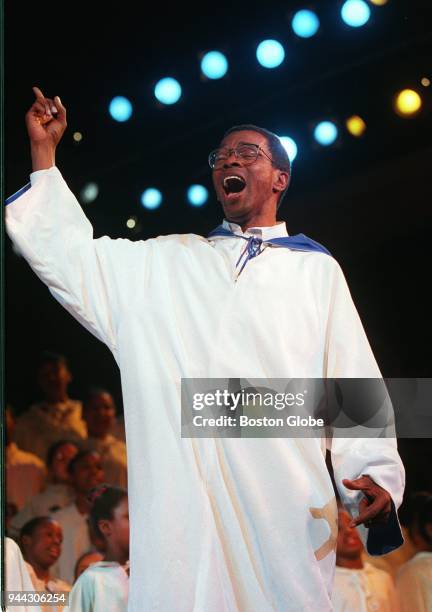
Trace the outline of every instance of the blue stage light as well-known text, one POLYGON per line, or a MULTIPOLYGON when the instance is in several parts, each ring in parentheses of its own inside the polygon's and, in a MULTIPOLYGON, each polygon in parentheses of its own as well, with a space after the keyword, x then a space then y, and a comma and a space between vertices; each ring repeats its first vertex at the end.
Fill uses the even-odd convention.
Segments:
POLYGON ((113 119, 119 122, 123 122, 128 120, 132 114, 132 105, 130 101, 126 97, 120 96, 115 96, 111 101, 109 107, 109 111, 113 119))
POLYGON ((280 65, 283 61, 285 56, 285 52, 283 46, 278 41, 269 39, 261 42, 258 46, 256 52, 256 56, 258 61, 263 67, 268 68, 274 68, 280 65))
POLYGON ((155 97, 163 104, 170 105, 176 103, 180 99, 182 91, 179 82, 173 78, 167 77, 160 80, 156 85, 154 91, 155 97))
POLYGON ((158 189, 154 188, 148 188, 142 193, 141 198, 141 202, 144 208, 151 210, 157 209, 161 205, 162 201, 162 193, 158 189))
POLYGON ((203 56, 201 63, 201 69, 203 73, 207 78, 212 79, 218 79, 223 77, 226 73, 228 69, 228 62, 225 56, 221 52, 217 51, 210 51, 203 56))
POLYGON ((369 20, 371 12, 369 6, 365 1, 361 0, 347 0, 343 5, 341 11, 341 15, 344 22, 348 25, 352 27, 358 27, 362 26, 369 20))
POLYGON ((322 145, 327 146, 333 144, 337 138, 338 134, 338 130, 336 126, 333 122, 327 121, 323 121, 316 126, 314 130, 314 136, 317 142, 322 145))
POLYGON ((299 10, 294 16, 292 20, 292 26, 294 33, 300 37, 307 38, 311 37, 315 35, 319 28, 320 24, 318 17, 313 11, 307 10, 299 10))
POLYGON ((187 197, 190 204, 197 207, 202 206, 207 201, 208 197, 208 190, 204 186, 197 184, 190 186, 187 192, 187 197))
POLYGON ((296 142, 291 138, 287 136, 283 136, 279 137, 282 144, 285 149, 286 150, 291 163, 294 161, 297 155, 298 149, 296 142))
POLYGON ((99 191, 98 185, 94 182, 90 182, 85 185, 81 192, 81 196, 82 202, 86 204, 91 202, 95 200, 97 198, 99 191))

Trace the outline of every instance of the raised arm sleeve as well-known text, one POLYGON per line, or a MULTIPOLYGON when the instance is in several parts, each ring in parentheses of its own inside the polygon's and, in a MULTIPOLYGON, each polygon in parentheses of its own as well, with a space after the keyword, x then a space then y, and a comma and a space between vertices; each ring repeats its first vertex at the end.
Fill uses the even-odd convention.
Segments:
MULTIPOLYGON (((399 507, 402 501, 405 479, 405 472, 397 450, 397 446, 395 437, 345 438, 334 435, 331 444, 331 452, 335 481, 343 503, 350 510, 357 508, 363 493, 349 490, 342 484, 342 478, 354 479, 366 474, 390 494, 393 501, 394 510, 386 527, 374 527, 368 530, 364 526, 360 526, 359 530, 363 540, 367 542, 367 549, 370 554, 384 554, 401 545, 403 540, 395 509, 399 507)), ((381 374, 373 354, 341 269, 335 263, 328 306, 326 342, 326 369, 325 376, 329 378, 381 378, 381 374)))
POLYGON ((6 226, 8 234, 37 275, 48 287, 53 296, 87 329, 116 353, 120 287, 123 277, 129 273, 130 245, 137 244, 126 240, 113 240, 107 237, 93 239, 93 230, 81 207, 56 167, 31 174, 31 183, 6 202, 6 226))

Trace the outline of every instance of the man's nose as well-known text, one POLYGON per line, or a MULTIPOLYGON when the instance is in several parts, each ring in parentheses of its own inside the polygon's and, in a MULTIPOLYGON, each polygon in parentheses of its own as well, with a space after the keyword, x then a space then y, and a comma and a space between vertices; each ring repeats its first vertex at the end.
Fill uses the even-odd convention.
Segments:
POLYGON ((225 161, 223 166, 225 170, 226 169, 227 169, 234 166, 235 167, 241 167, 241 165, 238 160, 238 158, 234 156, 234 153, 232 153, 225 161))

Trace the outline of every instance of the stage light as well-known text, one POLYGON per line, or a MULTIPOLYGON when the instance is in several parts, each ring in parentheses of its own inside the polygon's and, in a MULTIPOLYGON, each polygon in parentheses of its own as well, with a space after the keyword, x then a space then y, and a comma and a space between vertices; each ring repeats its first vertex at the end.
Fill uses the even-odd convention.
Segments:
POLYGON ((426 87, 430 86, 431 82, 429 78, 425 77, 424 76, 421 80, 421 84, 425 87, 426 87))
POLYGON ((416 113, 420 110, 422 103, 421 97, 419 95, 416 91, 409 89, 405 89, 400 92, 396 95, 394 105, 396 112, 402 116, 408 116, 412 115, 416 113))
POLYGON ((341 11, 341 15, 344 22, 348 25, 352 27, 358 27, 362 26, 369 20, 370 16, 370 9, 368 5, 362 0, 347 0, 343 5, 341 11))
POLYGON ((113 119, 119 122, 123 122, 128 120, 132 114, 132 105, 130 101, 126 97, 120 96, 115 96, 111 101, 109 107, 109 111, 113 119))
POLYGON ((387 4, 388 0, 370 0, 371 3, 377 6, 382 6, 386 4, 387 4))
POLYGON ((283 61, 285 56, 285 52, 283 47, 278 41, 269 39, 261 42, 258 46, 256 52, 256 56, 258 61, 263 67, 268 68, 274 68, 280 65, 283 61))
POLYGON ((126 224, 129 229, 131 229, 135 228, 136 224, 136 219, 135 217, 131 217, 127 220, 126 224))
POLYGON ((333 122, 327 121, 323 121, 316 126, 314 130, 314 137, 318 143, 324 146, 328 146, 334 143, 337 138, 338 134, 338 130, 336 126, 333 122))
POLYGON ((228 62, 225 56, 221 52, 217 51, 210 51, 204 55, 201 61, 201 69, 203 73, 207 78, 212 79, 218 79, 223 77, 226 73, 228 69, 228 62))
POLYGON ((144 208, 151 210, 157 209, 161 205, 162 201, 162 193, 158 189, 154 188, 148 188, 142 193, 141 198, 141 202, 144 208))
POLYGON ((90 182, 85 185, 81 192, 81 199, 83 203, 89 203, 93 201, 97 198, 99 191, 98 185, 94 182, 90 182))
POLYGON ((208 197, 208 190, 204 186, 197 184, 190 186, 187 192, 187 197, 190 204, 197 207, 202 206, 207 201, 208 197))
POLYGON ((78 132, 74 132, 73 137, 73 138, 75 142, 80 142, 82 139, 83 138, 82 133, 78 132))
POLYGON ((292 20, 292 26, 293 30, 297 36, 304 38, 309 38, 315 35, 319 28, 320 23, 317 14, 310 10, 299 10, 294 16, 292 20))
POLYGON ((346 120, 346 125, 347 129, 353 136, 360 137, 364 133, 366 129, 366 125, 364 121, 361 117, 357 115, 353 115, 346 120))
POLYGON ((298 149, 297 145, 293 139, 287 136, 280 136, 279 138, 281 142, 287 153, 291 163, 294 161, 297 155, 298 149))
POLYGON ((158 81, 155 87, 154 92, 155 96, 161 104, 170 105, 176 103, 180 99, 182 91, 179 82, 175 79, 170 77, 166 77, 158 81))

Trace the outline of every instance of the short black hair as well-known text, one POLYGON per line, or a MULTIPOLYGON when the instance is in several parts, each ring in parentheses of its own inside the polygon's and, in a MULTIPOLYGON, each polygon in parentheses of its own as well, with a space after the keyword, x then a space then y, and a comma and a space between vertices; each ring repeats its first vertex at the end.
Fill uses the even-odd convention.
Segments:
POLYGON ((44 364, 49 363, 63 364, 67 367, 69 367, 67 359, 64 355, 53 351, 47 350, 43 350, 39 356, 38 360, 37 369, 40 369, 44 364))
POLYGON ((253 124, 241 124, 229 128, 224 134, 223 139, 231 133, 241 131, 254 131, 264 136, 265 136, 273 161, 273 165, 280 170, 287 172, 289 176, 287 187, 280 195, 277 208, 279 208, 289 186, 291 177, 291 164, 289 157, 278 136, 265 128, 260 127, 253 124))
POLYGON ((109 391, 105 388, 98 386, 93 385, 87 388, 84 394, 83 401, 83 406, 86 407, 94 398, 99 396, 103 394, 106 394, 112 397, 112 395, 110 391, 109 391))
POLYGON ((404 505, 401 515, 401 523, 408 526, 409 530, 412 530, 415 525, 423 539, 430 545, 432 544, 432 539, 427 530, 427 526, 432 523, 432 494, 428 491, 418 491, 411 494, 404 505))
POLYGON ((100 455, 97 451, 93 450, 81 450, 72 458, 67 467, 67 470, 70 475, 73 475, 76 465, 85 457, 92 455, 96 455, 100 456, 100 455))
POLYGON ((54 459, 54 457, 58 449, 65 445, 72 445, 79 449, 78 445, 74 441, 65 439, 63 439, 56 442, 50 446, 47 452, 47 456, 46 461, 47 467, 51 467, 54 459))
POLYGON ((99 528, 98 522, 101 520, 113 520, 113 512, 128 495, 127 491, 122 488, 105 484, 101 484, 94 488, 93 488, 88 497, 89 502, 92 504, 88 519, 91 528, 96 535, 103 539, 105 538, 99 528))
POLYGON ((24 524, 20 531, 19 538, 19 542, 21 543, 23 536, 32 536, 37 528, 41 525, 48 522, 55 522, 55 518, 48 516, 39 516, 30 520, 24 524))

